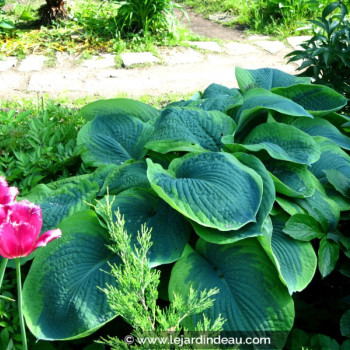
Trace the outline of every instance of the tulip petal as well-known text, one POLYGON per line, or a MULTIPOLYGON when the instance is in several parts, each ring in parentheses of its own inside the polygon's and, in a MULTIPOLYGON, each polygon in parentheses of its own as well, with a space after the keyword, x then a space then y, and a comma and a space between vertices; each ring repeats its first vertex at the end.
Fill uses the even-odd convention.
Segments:
POLYGON ((3 205, 8 204, 14 201, 16 197, 19 192, 17 188, 15 187, 8 187, 8 184, 6 180, 3 176, 0 176, 0 205, 3 205))
POLYGON ((4 222, 0 227, 0 255, 6 258, 10 259, 14 258, 18 256, 18 240, 16 228, 9 222, 4 222))
POLYGON ((35 248, 46 246, 47 244, 48 243, 57 238, 61 237, 62 233, 60 229, 56 229, 45 232, 41 235, 35 243, 34 248, 33 250, 37 249, 35 248))
POLYGON ((8 205, 9 217, 9 221, 16 223, 26 222, 35 228, 35 236, 34 241, 38 236, 42 226, 42 214, 41 209, 39 206, 25 200, 20 202, 15 202, 8 205))

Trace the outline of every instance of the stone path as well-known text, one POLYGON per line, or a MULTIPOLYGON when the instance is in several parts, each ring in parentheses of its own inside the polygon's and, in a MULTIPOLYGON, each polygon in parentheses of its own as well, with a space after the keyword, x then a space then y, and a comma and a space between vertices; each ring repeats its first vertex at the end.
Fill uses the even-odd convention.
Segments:
POLYGON ((51 97, 66 96, 73 98, 83 97, 87 95, 108 98, 123 94, 133 97, 144 95, 159 95, 169 93, 177 93, 181 94, 204 89, 213 82, 231 87, 237 86, 234 76, 235 66, 253 69, 265 67, 277 68, 291 74, 295 74, 296 64, 287 64, 284 56, 296 48, 307 37, 297 37, 289 38, 286 43, 275 41, 268 37, 255 35, 247 38, 240 37, 236 40, 224 41, 220 43, 213 41, 186 42, 187 47, 159 48, 157 57, 149 52, 139 53, 125 53, 121 55, 122 67, 117 68, 114 54, 103 54, 81 62, 69 55, 58 53, 54 67, 49 67, 45 62, 49 59, 43 56, 30 55, 20 62, 14 57, 9 57, 0 62, 0 99, 14 99, 33 96, 40 94, 47 94, 51 97))

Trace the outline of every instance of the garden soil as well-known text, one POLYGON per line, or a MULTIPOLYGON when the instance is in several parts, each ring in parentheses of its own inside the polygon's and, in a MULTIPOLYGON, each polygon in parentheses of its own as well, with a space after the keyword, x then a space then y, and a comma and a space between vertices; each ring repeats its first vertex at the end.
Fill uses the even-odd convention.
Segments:
MULTIPOLYGON (((62 55, 54 67, 44 66, 34 70, 20 70, 20 62, 15 63, 10 67, 2 69, 0 60, 0 98, 7 99, 14 99, 37 96, 47 95, 54 98, 62 95, 71 98, 80 98, 88 95, 93 96, 110 98, 121 94, 136 98, 143 95, 185 94, 205 89, 211 83, 221 84, 230 87, 237 87, 234 71, 236 66, 252 69, 267 67, 280 69, 294 75, 297 65, 288 63, 284 56, 293 50, 292 46, 263 36, 247 36, 243 30, 226 27, 197 15, 191 11, 187 10, 188 17, 182 17, 181 21, 195 33, 212 41, 207 48, 196 48, 197 43, 190 42, 188 47, 159 48, 158 56, 159 62, 150 64, 137 65, 132 68, 122 68, 89 66, 73 58, 62 55)), ((181 17, 181 13, 177 12, 177 16, 181 17)))

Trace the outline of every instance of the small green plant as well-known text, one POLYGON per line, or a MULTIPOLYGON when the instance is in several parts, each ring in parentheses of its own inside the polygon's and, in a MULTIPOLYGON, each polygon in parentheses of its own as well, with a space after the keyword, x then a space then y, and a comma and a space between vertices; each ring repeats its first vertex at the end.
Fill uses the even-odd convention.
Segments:
POLYGON ((176 19, 173 12, 175 7, 179 8, 179 6, 175 4, 170 0, 114 0, 121 5, 118 11, 116 19, 120 26, 120 30, 123 35, 134 34, 132 35, 139 34, 142 36, 149 36, 150 34, 154 34, 161 31, 171 33, 175 31, 175 27, 176 19))
MULTIPOLYGON (((133 245, 131 237, 124 228, 125 221, 118 211, 113 214, 113 199, 111 204, 108 200, 104 203, 99 203, 99 211, 106 220, 112 243, 109 248, 122 259, 119 264, 113 264, 109 273, 117 280, 117 286, 109 285, 103 289, 107 296, 107 300, 115 314, 123 317, 133 328, 132 336, 136 339, 154 337, 163 337, 169 335, 178 336, 184 328, 180 323, 192 315, 199 314, 213 305, 212 297, 220 291, 216 288, 203 291, 199 294, 191 288, 189 296, 185 299, 175 294, 171 297, 172 301, 168 308, 162 309, 157 305, 158 295, 158 288, 160 281, 160 271, 150 268, 149 252, 152 245, 151 238, 151 230, 144 225, 138 233, 136 245, 133 245)), ((204 316, 203 321, 198 322, 195 331, 208 331, 213 332, 221 331, 225 321, 220 315, 213 323, 204 316)), ((128 348, 125 342, 114 337, 104 342, 117 350, 128 348)), ((137 349, 148 349, 149 344, 141 345, 137 349)), ((159 345, 160 349, 165 346, 159 345)))
POLYGON ((0 165, 0 174, 3 174, 9 181, 17 186, 25 193, 31 188, 40 182, 47 182, 57 178, 71 176, 78 170, 81 163, 79 158, 81 147, 76 146, 76 139, 77 133, 82 123, 77 112, 55 105, 51 103, 41 110, 34 113, 33 111, 16 112, 15 110, 5 111, 0 111, 0 150, 1 154, 0 165))
POLYGON ((5 4, 5 0, 0 0, 0 35, 5 35, 11 33, 15 28, 15 26, 13 22, 7 18, 5 11, 2 10, 5 4))
POLYGON ((350 21, 346 16, 348 12, 346 7, 343 3, 335 2, 326 6, 322 13, 322 16, 310 21, 314 26, 313 29, 314 34, 312 38, 302 44, 302 50, 295 50, 286 56, 290 57, 289 62, 301 60, 303 61, 298 70, 303 72, 299 75, 312 77, 315 83, 327 85, 350 98, 350 48, 349 44, 350 32, 350 21))

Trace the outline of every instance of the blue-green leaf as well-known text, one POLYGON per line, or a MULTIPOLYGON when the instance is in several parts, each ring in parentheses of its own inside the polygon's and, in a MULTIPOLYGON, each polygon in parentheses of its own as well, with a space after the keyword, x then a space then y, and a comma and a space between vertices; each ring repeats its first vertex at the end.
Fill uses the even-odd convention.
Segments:
POLYGON ((133 116, 139 119, 144 122, 149 121, 155 119, 159 116, 160 112, 153 107, 148 105, 141 102, 130 99, 124 98, 118 98, 114 99, 109 99, 105 100, 103 99, 87 104, 79 111, 86 120, 91 120, 98 116, 109 116, 117 114, 128 114, 133 116))
POLYGON ((304 242, 297 240, 295 240, 284 233, 283 230, 287 219, 287 215, 280 215, 272 217, 273 229, 272 235, 265 234, 264 236, 260 236, 259 240, 266 251, 276 266, 280 274, 281 279, 286 285, 290 293, 303 290, 311 281, 316 271, 317 261, 316 255, 310 242, 304 242))
POLYGON ((82 211, 71 216, 63 221, 59 226, 62 231, 62 238, 53 241, 47 247, 38 251, 23 286, 23 310, 27 326, 36 338, 47 340, 63 340, 83 337, 90 334, 115 317, 114 312, 110 309, 105 293, 97 287, 103 288, 106 284, 115 285, 115 278, 105 272, 110 270, 108 263, 117 263, 117 257, 107 248, 108 240, 108 234, 100 225, 93 211, 82 211))
MULTIPOLYGON (((108 202, 112 203, 112 212, 115 213, 119 209, 121 215, 124 216, 125 224, 125 229, 131 237, 133 245, 137 243, 137 233, 141 231, 141 225, 146 224, 147 228, 152 229, 151 234, 152 247, 150 249, 149 254, 150 266, 153 267, 164 264, 171 263, 179 259, 182 255, 184 248, 188 241, 190 234, 191 227, 184 217, 177 212, 162 200, 146 190, 142 189, 130 189, 115 195, 114 200, 110 197, 108 202)), ((103 199, 100 203, 104 203, 107 199, 103 199)), ((99 207, 97 207, 97 213, 99 213, 99 207)))
MULTIPOLYGON (((204 315, 212 321, 220 315, 227 320, 224 325, 224 331, 249 332, 249 334, 276 332, 282 336, 270 347, 274 349, 282 349, 287 333, 293 325, 294 311, 293 302, 287 290, 279 279, 276 269, 264 251, 255 239, 251 238, 227 245, 210 244, 201 239, 197 243, 197 251, 189 251, 187 255, 176 263, 172 271, 169 286, 169 295, 172 300, 174 293, 186 298, 191 287, 199 293, 206 289, 217 288, 221 291, 215 298, 213 307, 204 311, 204 315)), ((186 320, 191 328, 201 319, 203 315, 194 315, 190 320, 186 320)))
POLYGON ((263 191, 263 184, 261 178, 255 171, 239 162, 233 155, 226 153, 215 153, 208 152, 189 154, 172 161, 167 171, 147 158, 148 166, 147 174, 152 187, 162 199, 185 216, 201 225, 227 231, 237 229, 250 222, 256 222, 256 215, 260 205, 263 191))
POLYGON ((199 109, 172 107, 164 110, 161 115, 154 125, 154 132, 151 138, 145 147, 157 152, 164 153, 175 151, 188 151, 186 152, 207 150, 214 151, 219 151, 223 146, 221 139, 222 136, 234 133, 236 126, 233 120, 225 114, 218 111, 204 111, 199 109))
POLYGON ((133 116, 121 113, 115 113, 113 115, 98 117, 87 123, 79 132, 77 140, 79 144, 85 145, 86 150, 82 156, 83 162, 96 166, 107 164, 115 164, 119 165, 131 159, 138 160, 144 157, 147 152, 143 149, 154 129, 148 124, 141 121, 133 116))

